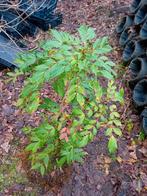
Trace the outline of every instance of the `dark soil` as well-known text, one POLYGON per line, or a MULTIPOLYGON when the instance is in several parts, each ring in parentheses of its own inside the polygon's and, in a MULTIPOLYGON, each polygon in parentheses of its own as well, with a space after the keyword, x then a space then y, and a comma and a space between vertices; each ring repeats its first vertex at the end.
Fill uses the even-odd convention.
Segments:
POLYGON ((141 142, 138 138, 141 129, 138 114, 133 108, 131 101, 131 93, 128 87, 127 82, 128 75, 127 72, 127 67, 120 66, 121 60, 121 50, 118 45, 118 39, 115 32, 115 28, 121 17, 128 12, 131 0, 74 0, 59 0, 58 9, 63 13, 64 17, 63 24, 57 29, 70 32, 75 33, 77 28, 82 24, 86 24, 95 28, 98 36, 99 37, 106 35, 110 37, 110 42, 114 49, 110 56, 117 65, 119 69, 117 82, 119 86, 123 86, 125 90, 125 104, 123 108, 118 108, 122 114, 123 128, 123 136, 119 141, 119 148, 117 156, 114 160, 110 159, 107 150, 107 139, 102 131, 100 131, 92 143, 89 144, 85 149, 88 154, 83 164, 74 163, 72 167, 66 169, 62 172, 53 173, 43 178, 37 174, 29 171, 27 166, 24 167, 25 163, 25 155, 21 154, 21 150, 25 147, 27 141, 25 136, 21 130, 24 125, 28 125, 36 126, 39 122, 39 114, 37 113, 31 116, 22 113, 14 106, 24 81, 23 77, 18 80, 15 84, 6 81, 10 78, 7 75, 8 70, 4 70, 0 72, 0 158, 0 195, 18 195, 71 196, 136 196, 143 196, 147 195, 147 155, 146 151, 147 145, 146 141, 141 142))

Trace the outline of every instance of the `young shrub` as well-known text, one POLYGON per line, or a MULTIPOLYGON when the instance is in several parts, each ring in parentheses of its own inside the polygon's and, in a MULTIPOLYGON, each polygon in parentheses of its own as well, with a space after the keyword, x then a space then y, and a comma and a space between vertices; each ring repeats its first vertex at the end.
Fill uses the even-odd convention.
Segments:
POLYGON ((92 141, 98 130, 102 128, 106 130, 106 135, 109 137, 108 148, 111 154, 115 153, 117 149, 117 140, 116 136, 122 136, 120 117, 116 106, 117 102, 123 103, 123 90, 117 91, 114 82, 114 78, 115 74, 114 69, 114 63, 107 58, 104 54, 110 52, 111 50, 107 37, 100 38, 95 40, 96 36, 93 28, 90 28, 86 26, 81 26, 78 30, 79 36, 73 36, 66 32, 60 32, 56 30, 51 30, 52 39, 42 42, 39 49, 22 55, 18 61, 20 65, 20 71, 24 73, 28 76, 23 89, 20 95, 17 105, 31 114, 39 109, 43 109, 41 114, 44 118, 41 124, 35 128, 26 129, 30 142, 26 148, 26 150, 30 152, 30 159, 32 164, 32 168, 40 171, 42 175, 49 171, 62 167, 67 164, 69 165, 76 161, 81 162, 86 153, 83 149, 90 141, 92 141), (46 82, 49 82, 54 90, 59 96, 61 101, 59 103, 48 98, 43 98, 40 93, 43 87, 46 82), (106 78, 105 86, 101 86, 101 81, 105 81, 106 78), (49 114, 45 112, 49 110, 49 114))

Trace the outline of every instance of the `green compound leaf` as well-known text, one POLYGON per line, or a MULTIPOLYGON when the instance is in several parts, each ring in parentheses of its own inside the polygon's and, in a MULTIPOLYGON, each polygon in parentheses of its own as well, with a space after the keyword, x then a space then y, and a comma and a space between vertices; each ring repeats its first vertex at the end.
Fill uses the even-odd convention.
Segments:
POLYGON ((89 28, 88 26, 84 25, 82 25, 78 30, 79 33, 82 41, 85 42, 85 41, 94 39, 96 35, 93 28, 89 28))

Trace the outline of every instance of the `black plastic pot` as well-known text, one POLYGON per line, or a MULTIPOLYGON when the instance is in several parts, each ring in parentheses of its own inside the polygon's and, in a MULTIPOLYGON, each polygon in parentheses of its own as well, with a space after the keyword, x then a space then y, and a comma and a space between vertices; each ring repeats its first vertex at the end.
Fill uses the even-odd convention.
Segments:
POLYGON ((146 108, 142 111, 141 115, 142 121, 142 127, 145 134, 147 137, 147 108, 146 108))
POLYGON ((142 117, 140 118, 146 117, 147 119, 147 108, 143 108, 145 109, 142 111, 140 116, 142 117))
POLYGON ((28 19, 29 21, 37 26, 44 31, 47 31, 51 25, 51 28, 55 27, 62 23, 62 14, 47 14, 47 16, 45 15, 42 17, 41 17, 37 15, 31 15, 28 19))
POLYGON ((140 6, 141 4, 141 6, 147 4, 147 1, 145 0, 141 0, 140 6))
POLYGON ((4 30, 11 36, 18 38, 22 38, 23 36, 28 35, 33 36, 37 34, 38 30, 36 26, 28 21, 24 21, 22 18, 17 15, 13 13, 8 10, 7 11, 1 12, 0 13, 0 20, 3 21, 4 25, 4 30))
POLYGON ((133 91, 133 100, 135 104, 135 106, 139 108, 143 108, 147 106, 147 79, 142 79, 144 80, 139 81, 136 85, 133 91))
POLYGON ((124 49, 123 54, 123 60, 127 62, 134 58, 141 57, 139 56, 144 56, 146 55, 147 47, 146 48, 147 44, 147 40, 142 40, 134 41, 136 40, 131 40, 131 41, 127 43, 124 49))
POLYGON ((126 29, 121 33, 119 41, 120 46, 124 47, 128 42, 136 36, 137 36, 137 32, 134 31, 130 33, 130 29, 128 29, 130 28, 126 29))
POLYGON ((140 8, 135 15, 134 22, 135 25, 137 25, 141 24, 146 20, 147 16, 147 4, 144 4, 144 5, 140 7, 140 8))
POLYGON ((135 40, 132 40, 128 42, 125 47, 123 53, 123 59, 126 63, 127 62, 132 59, 132 55, 135 49, 135 40))
POLYGON ((142 120, 142 126, 145 136, 147 136, 147 117, 143 117, 142 120))
POLYGON ((37 26, 41 29, 45 31, 47 31, 49 28, 49 26, 54 27, 62 23, 62 15, 60 14, 54 14, 54 11, 56 7, 57 3, 58 0, 40 0, 42 1, 37 0, 32 3, 31 6, 28 0, 22 0, 21 4, 20 5, 20 11, 23 12, 23 16, 29 20, 29 21, 37 26))
POLYGON ((140 6, 141 0, 133 0, 133 1, 130 7, 130 11, 131 13, 135 13, 139 8, 140 6))
POLYGON ((51 18, 48 20, 48 22, 51 27, 52 28, 53 28, 61 24, 62 22, 62 20, 63 18, 61 13, 58 13, 49 17, 51 18))
POLYGON ((141 39, 147 39, 147 18, 146 20, 141 28, 139 35, 141 39))
POLYGON ((129 82, 129 85, 132 90, 134 87, 137 83, 138 82, 143 79, 146 78, 147 78, 147 57, 143 58, 137 58, 132 60, 129 66, 131 77, 132 78, 129 82))
POLYGON ((139 40, 135 42, 135 46, 134 51, 131 57, 134 58, 141 56, 142 56, 146 55, 147 47, 147 40, 139 40))
POLYGON ((29 14, 28 15, 32 14, 31 15, 35 13, 36 15, 36 13, 40 15, 41 16, 43 15, 45 10, 47 11, 45 14, 47 14, 47 12, 50 14, 50 13, 54 11, 57 5, 58 0, 33 0, 30 4, 30 1, 28 0, 20 0, 20 4, 19 9, 25 13, 29 14))
POLYGON ((130 64, 129 67, 131 73, 131 77, 134 79, 137 78, 142 78, 146 75, 147 77, 147 58, 135 58, 137 59, 133 59, 130 64))
POLYGON ((23 51, 21 50, 23 49, 21 49, 11 41, 5 37, 0 34, 0 66, 6 66, 4 67, 14 68, 19 66, 15 63, 15 59, 16 60, 18 54, 23 51))
POLYGON ((134 16, 133 15, 130 15, 123 17, 121 21, 118 26, 117 25, 116 31, 118 34, 122 33, 124 30, 125 29, 133 25, 134 21, 134 16))

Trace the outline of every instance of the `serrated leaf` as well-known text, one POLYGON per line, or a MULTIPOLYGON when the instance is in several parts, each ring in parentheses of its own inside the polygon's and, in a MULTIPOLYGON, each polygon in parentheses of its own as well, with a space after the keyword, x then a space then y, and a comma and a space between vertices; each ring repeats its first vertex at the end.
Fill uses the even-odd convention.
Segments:
POLYGON ((117 112, 112 112, 111 111, 110 116, 111 119, 118 118, 120 117, 120 114, 117 112))
POLYGON ((123 87, 118 93, 117 91, 115 95, 116 101, 120 101, 118 102, 122 103, 124 102, 124 92, 123 87))
POLYGON ((44 103, 40 105, 40 107, 39 108, 48 110, 52 112, 58 112, 60 108, 59 104, 48 98, 44 98, 43 101, 44 103))
POLYGON ((57 163, 58 167, 62 167, 66 161, 66 157, 64 157, 60 158, 58 161, 57 159, 57 163))
POLYGON ((79 103, 81 107, 84 105, 85 101, 84 97, 82 97, 84 96, 78 93, 77 94, 76 99, 77 97, 77 102, 79 103))
POLYGON ((94 39, 96 35, 93 28, 87 27, 86 25, 82 25, 78 30, 79 33, 82 41, 85 42, 85 41, 94 39))
POLYGON ((46 168, 47 169, 48 168, 49 160, 49 156, 47 154, 43 161, 46 168))
POLYGON ((72 85, 70 88, 66 97, 67 102, 70 103, 76 96, 76 92, 77 86, 76 85, 72 85))
POLYGON ((60 32, 56 30, 51 30, 51 33, 54 38, 60 42, 62 42, 63 38, 61 32, 60 32))
POLYGON ((113 129, 112 128, 108 128, 105 132, 106 137, 107 136, 111 136, 112 134, 113 129))
POLYGON ((67 98, 66 99, 69 104, 72 100, 73 102, 73 100, 76 96, 76 93, 72 93, 74 94, 68 94, 67 98))
POLYGON ((65 93, 65 88, 64 90, 65 87, 63 78, 60 79, 59 77, 52 85, 55 91, 62 97, 63 97, 65 93))
POLYGON ((64 66, 55 65, 48 70, 46 72, 44 75, 46 81, 48 81, 55 78, 60 75, 64 72, 64 66))
POLYGON ((88 142, 89 138, 89 136, 87 135, 83 137, 82 141, 80 141, 78 146, 81 148, 86 146, 88 142))
POLYGON ((104 37, 100 39, 98 39, 96 40, 93 46, 95 50, 96 50, 98 54, 102 54, 110 52, 112 49, 112 48, 108 43, 108 37, 104 37))
POLYGON ((110 105, 109 107, 111 112, 112 112, 117 109, 116 105, 112 104, 114 105, 110 105))
POLYGON ((94 126, 92 125, 87 125, 83 128, 86 130, 92 129, 94 126))
POLYGON ((117 126, 122 126, 122 125, 120 121, 121 120, 113 120, 113 123, 117 126))
POLYGON ((117 142, 116 138, 112 135, 109 140, 108 145, 108 149, 110 154, 115 154, 117 149, 117 142))
POLYGON ((118 128, 113 128, 113 131, 116 135, 121 136, 122 136, 122 133, 120 129, 118 128))
POLYGON ((97 128, 93 128, 93 132, 92 132, 95 137, 98 131, 98 129, 97 128))
POLYGON ((19 107, 23 105, 24 101, 24 99, 20 98, 19 98, 16 104, 17 107, 19 107))
POLYGON ((93 113, 93 112, 90 108, 87 113, 86 113, 89 118, 92 117, 93 113))
POLYGON ((32 151, 33 153, 37 152, 37 151, 40 147, 40 142, 33 142, 35 143, 31 143, 26 147, 26 151, 32 151))
POLYGON ((36 163, 32 165, 31 169, 33 169, 38 170, 41 166, 41 164, 40 163, 36 163))
POLYGON ((60 48, 61 47, 61 43, 59 41, 53 40, 48 40, 44 42, 39 46, 45 50, 47 50, 47 51, 53 48, 60 48))
POLYGON ((39 105, 40 101, 39 97, 35 97, 37 98, 32 102, 31 103, 28 107, 27 110, 30 114, 31 113, 35 112, 38 108, 40 104, 39 105))
POLYGON ((45 173, 45 168, 41 163, 40 172, 43 177, 45 173))
POLYGON ((100 71, 102 75, 103 76, 107 78, 108 79, 112 80, 113 79, 113 75, 109 72, 105 70, 101 70, 103 71, 100 71))

